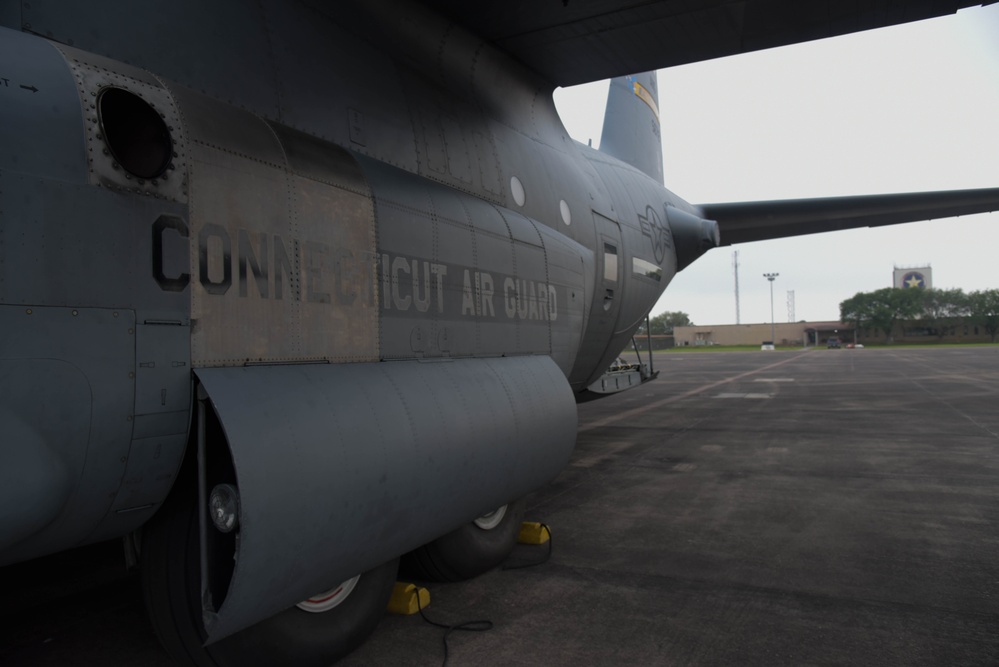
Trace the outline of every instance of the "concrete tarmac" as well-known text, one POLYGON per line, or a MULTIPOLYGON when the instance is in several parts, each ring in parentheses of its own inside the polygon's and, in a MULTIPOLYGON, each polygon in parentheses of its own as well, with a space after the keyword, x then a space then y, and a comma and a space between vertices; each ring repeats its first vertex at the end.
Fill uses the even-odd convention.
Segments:
MULTIPOLYGON (((493 571, 471 582, 427 585, 433 597, 426 616, 443 623, 491 620, 491 631, 451 633, 448 665, 889 665, 999 665, 999 346, 933 349, 814 350, 805 352, 675 353, 655 355, 660 379, 623 394, 580 406, 580 433, 570 465, 550 485, 529 496, 527 519, 549 524, 553 535, 551 558, 534 567, 493 571)), ((0 571, 3 594, 0 665, 169 665, 144 622, 136 581, 91 573, 82 580, 52 578, 53 565, 26 565, 0 571)), ((444 659, 443 631, 413 617, 386 616, 370 641, 340 664, 351 667, 374 665, 440 665, 444 659)), ((547 546, 518 546, 512 564, 543 560, 547 546)))

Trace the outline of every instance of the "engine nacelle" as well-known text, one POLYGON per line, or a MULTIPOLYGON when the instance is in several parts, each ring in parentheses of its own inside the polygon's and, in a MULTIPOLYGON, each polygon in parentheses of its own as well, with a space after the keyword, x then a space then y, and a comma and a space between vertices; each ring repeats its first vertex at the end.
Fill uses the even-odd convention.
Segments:
MULTIPOLYGON (((212 568, 203 577, 209 591, 225 591, 223 600, 203 595, 209 643, 218 640, 450 530, 547 483, 565 466, 574 445, 577 422, 575 402, 566 378, 549 356, 502 358, 201 369, 197 371, 228 439, 239 495, 239 525, 234 554, 214 553, 214 562, 236 562, 229 582, 211 582, 212 568)), ((203 493, 210 492, 216 480, 208 478, 203 493)))
POLYGON ((709 250, 720 245, 720 235, 718 223, 712 220, 706 220, 672 206, 666 206, 667 217, 674 241, 677 261, 677 271, 681 271, 709 250))

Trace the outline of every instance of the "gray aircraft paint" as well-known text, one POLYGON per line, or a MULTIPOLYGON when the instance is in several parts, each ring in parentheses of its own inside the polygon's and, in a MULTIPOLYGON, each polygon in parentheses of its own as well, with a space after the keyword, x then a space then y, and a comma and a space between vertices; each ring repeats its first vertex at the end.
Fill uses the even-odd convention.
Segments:
MULTIPOLYGON (((73 48, 10 32, 9 72, 38 86, 40 96, 59 95, 63 136, 41 125, 31 139, 56 154, 77 155, 75 166, 53 176, 41 162, 34 177, 4 164, 3 181, 33 180, 46 206, 29 216, 45 225, 6 223, 5 234, 39 235, 34 247, 45 261, 26 264, 13 285, 17 261, 5 260, 4 302, 46 306, 117 308, 136 353, 120 354, 124 379, 101 379, 111 365, 85 375, 95 394, 94 419, 124 424, 108 431, 90 428, 88 467, 57 474, 36 463, 8 493, 13 503, 37 488, 50 488, 54 502, 36 514, 11 518, 13 541, 1 556, 7 562, 127 532, 141 525, 161 504, 180 465, 191 419, 190 376, 192 369, 230 368, 242 378, 270 372, 253 366, 292 363, 370 364, 383 360, 510 358, 500 368, 518 368, 516 358, 554 364, 564 379, 538 397, 538 405, 556 406, 600 372, 628 334, 617 316, 626 311, 635 325, 675 272, 672 252, 660 257, 660 275, 631 303, 627 288, 634 256, 655 263, 651 240, 641 232, 632 197, 642 197, 642 209, 678 201, 653 182, 629 189, 599 154, 588 155, 565 137, 550 101, 527 76, 513 77, 511 93, 530 97, 528 133, 513 129, 509 108, 497 117, 418 71, 403 80, 390 67, 382 78, 401 98, 389 109, 382 98, 329 88, 311 93, 352 97, 346 136, 330 137, 327 116, 294 121, 296 105, 267 83, 242 104, 224 98, 225 84, 186 85, 171 78, 198 73, 136 58, 146 70, 79 49, 86 37, 72 38, 73 48), (98 106, 107 88, 127 89, 159 112, 170 130, 172 158, 164 176, 143 180, 128 173, 106 149, 98 106), (382 159, 386 134, 373 120, 390 117, 399 109, 413 109, 404 145, 417 147, 417 163, 382 159), (616 249, 615 293, 607 310, 594 285, 603 275, 603 245, 594 253, 595 219, 607 220, 616 249), (82 237, 69 245, 51 249, 51 230, 82 237), (524 185, 520 204, 509 189, 513 175, 524 185), (74 208, 86 223, 62 230, 74 208), (46 78, 31 74, 41 62, 46 78), (265 101, 281 101, 280 114, 265 101), (78 267, 68 275, 54 267, 78 267)), ((552 455, 498 490, 476 483, 452 512, 429 511, 411 532, 366 553, 365 562, 381 562, 521 494, 557 474, 566 453, 552 443, 571 441, 575 419, 560 418, 557 438, 528 435, 552 431, 548 422, 527 422, 511 413, 493 428, 505 446, 477 451, 481 462, 520 443, 552 455)), ((227 617, 212 627, 214 640, 276 611, 288 601, 256 586, 254 575, 234 577, 227 617)), ((283 437, 260 428, 230 443, 241 483, 274 466, 265 456, 240 454, 243 450, 279 454, 283 437)), ((290 492, 279 485, 268 490, 248 483, 242 490, 246 508, 265 507, 290 492)), ((447 487, 448 478, 428 476, 400 482, 400 497, 447 487)), ((442 406, 469 392, 467 385, 451 384, 430 389, 442 406)), ((245 403, 242 411, 218 408, 227 432, 259 408, 245 403)), ((454 437, 446 420, 438 422, 438 459, 454 437)), ((330 430, 308 418, 294 429, 297 438, 330 430)), ((504 407, 482 397, 467 407, 474 414, 504 407)), ((397 434, 383 442, 386 450, 402 452, 406 442, 397 434)), ((35 334, 39 346, 54 345, 59 333, 35 334)), ((239 555, 243 562, 274 556, 266 551, 239 555)), ((52 439, 32 431, 28 425, 24 443, 52 439)), ((66 364, 80 365, 80 352, 64 353, 66 364)), ((65 422, 66 441, 84 425, 65 422)), ((452 500, 445 493, 428 502, 437 507, 452 500)), ((18 376, 42 376, 41 368, 29 367, 18 376)), ((313 439, 314 457, 330 441, 313 439)), ((211 396, 216 405, 235 405, 223 396, 211 396)), ((292 67, 278 56, 267 67, 292 67)), ((287 48, 309 47, 299 36, 287 48)), ((507 387, 517 374, 504 369, 507 387)), ((264 531, 258 544, 274 544, 264 531)), ((295 395, 288 384, 277 395, 295 395)), ((54 13, 57 24, 72 15, 54 13)))
MULTIPOLYGON (((242 495, 247 538, 226 597, 206 604, 213 640, 264 618, 318 586, 396 556, 544 483, 563 466, 576 431, 574 397, 605 370, 676 273, 719 241, 717 225, 703 211, 759 216, 760 207, 699 209, 669 192, 653 175, 659 155, 635 152, 642 136, 620 140, 615 157, 571 142, 553 107, 550 81, 426 6, 407 3, 178 2, 147 12, 133 2, 77 3, 37 0, 0 5, 0 54, 4 63, 0 132, 0 416, 5 437, 0 450, 0 564, 132 532, 158 510, 174 483, 192 431, 193 385, 205 392, 229 440, 192 443, 232 458, 242 495), (130 167, 109 137, 112 98, 159 119, 168 135, 163 172, 130 167), (306 479, 304 500, 341 532, 286 539, 313 526, 293 500, 306 479), (325 493, 331 470, 322 461, 361 485, 345 496, 325 493), (394 475, 390 492, 380 485, 388 463, 409 462, 425 475, 394 475), (350 506, 356 501, 384 535, 407 523, 393 538, 374 539, 350 506), (306 555, 295 586, 292 579, 290 544, 306 555), (364 545, 355 558, 333 542, 364 545), (279 586, 267 586, 261 573, 272 568, 279 586)), ((610 124, 648 128, 647 146, 657 142, 648 98, 624 90, 610 124)), ((893 222, 917 218, 905 199, 887 203, 893 222)), ((971 206, 985 211, 997 198, 991 193, 971 206)))
POLYGON ((435 538, 440 525, 457 525, 540 486, 565 465, 575 441, 576 407, 562 371, 544 355, 481 359, 200 369, 198 373, 225 427, 239 477, 242 507, 241 537, 229 594, 207 611, 207 627, 213 640, 288 607, 381 561, 386 553, 403 553, 435 538), (325 562, 327 567, 305 572, 300 563, 325 562))
POLYGON ((657 182, 663 182, 663 160, 661 148, 661 122, 658 104, 659 97, 656 72, 649 72, 613 79, 610 86, 606 111, 600 141, 600 151, 638 169, 657 182), (635 105, 635 97, 642 101, 646 108, 635 105), (619 122, 623 116, 632 120, 627 123, 619 122))
MULTIPOLYGON (((168 197, 121 194, 105 179, 99 150, 95 156, 79 87, 93 72, 78 63, 70 64, 52 44, 29 35, 4 30, 0 48, 10 78, 18 87, 4 87, 7 132, 0 184, 0 208, 5 211, 0 278, 3 318, 0 369, 10 436, 5 441, 3 499, 10 512, 3 522, 4 548, 0 561, 12 562, 76 545, 121 535, 148 520, 170 488, 186 444, 190 407, 189 307, 187 294, 162 290, 152 278, 153 226, 165 216, 184 218, 184 206, 168 197), (21 514, 26 500, 42 494, 44 510, 21 514)), ((164 248, 166 263, 174 266, 187 249, 176 245, 164 248)))

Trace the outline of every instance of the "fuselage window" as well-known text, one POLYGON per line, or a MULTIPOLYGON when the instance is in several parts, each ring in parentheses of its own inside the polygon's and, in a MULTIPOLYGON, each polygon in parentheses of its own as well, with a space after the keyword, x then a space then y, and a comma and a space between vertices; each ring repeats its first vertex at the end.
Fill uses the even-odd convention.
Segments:
POLYGON ((637 257, 633 257, 633 273, 637 275, 643 276, 660 282, 662 278, 662 268, 653 263, 637 257))
POLYGON ((605 281, 609 281, 616 282, 618 275, 618 255, 616 246, 604 242, 604 277, 605 281))

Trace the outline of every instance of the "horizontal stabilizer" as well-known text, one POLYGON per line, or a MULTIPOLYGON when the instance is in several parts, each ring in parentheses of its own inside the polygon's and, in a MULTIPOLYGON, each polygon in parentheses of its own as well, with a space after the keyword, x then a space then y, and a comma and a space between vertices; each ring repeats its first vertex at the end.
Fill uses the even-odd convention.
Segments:
POLYGON ((721 244, 723 245, 863 227, 871 227, 999 211, 999 188, 983 189, 806 199, 707 204, 698 206, 704 217, 717 221, 720 228, 721 244))

